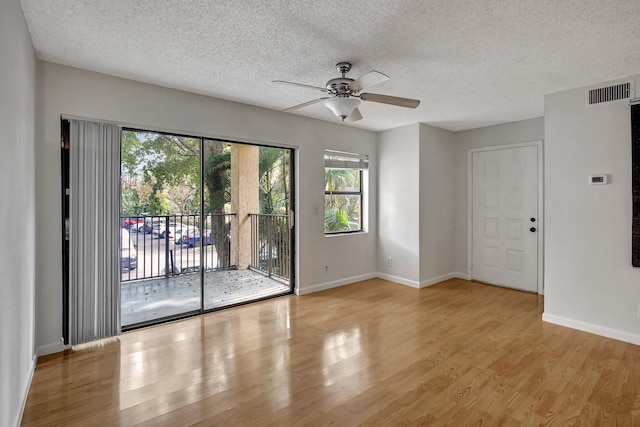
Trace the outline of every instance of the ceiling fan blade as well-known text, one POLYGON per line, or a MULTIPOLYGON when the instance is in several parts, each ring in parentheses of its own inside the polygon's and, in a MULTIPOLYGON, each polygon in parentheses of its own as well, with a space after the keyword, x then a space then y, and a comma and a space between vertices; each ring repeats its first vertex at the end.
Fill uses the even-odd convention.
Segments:
POLYGON ((306 107, 330 98, 331 97, 325 97, 321 98, 310 101, 282 110, 282 112, 288 112, 302 108, 306 107))
POLYGON ((350 91, 355 92, 361 91, 367 88, 381 83, 390 79, 388 76, 382 73, 373 70, 359 77, 347 86, 350 91))
POLYGON ((309 85, 292 82, 277 80, 275 80, 271 82, 273 83, 280 84, 284 84, 294 86, 301 87, 309 89, 317 90, 325 92, 327 92, 327 89, 325 88, 309 85))
POLYGON ((359 109, 356 107, 353 111, 347 118, 346 120, 352 122, 361 120, 363 117, 359 109))
POLYGON ((369 93, 364 93, 360 95, 360 99, 371 102, 383 103, 398 106, 409 108, 417 108, 421 101, 413 99, 377 94, 369 93))

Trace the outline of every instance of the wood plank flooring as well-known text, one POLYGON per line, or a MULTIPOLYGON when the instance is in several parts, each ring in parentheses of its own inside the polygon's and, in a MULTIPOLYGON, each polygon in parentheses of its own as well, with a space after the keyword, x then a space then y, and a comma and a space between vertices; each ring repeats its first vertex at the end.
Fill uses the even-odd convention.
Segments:
POLYGON ((23 426, 51 426, 58 425, 103 426, 272 425, 283 426, 424 425, 435 426, 640 425, 640 347, 542 322, 543 298, 533 294, 454 279, 420 290, 376 279, 300 297, 288 296, 134 332, 76 350, 39 359, 23 417, 23 426))

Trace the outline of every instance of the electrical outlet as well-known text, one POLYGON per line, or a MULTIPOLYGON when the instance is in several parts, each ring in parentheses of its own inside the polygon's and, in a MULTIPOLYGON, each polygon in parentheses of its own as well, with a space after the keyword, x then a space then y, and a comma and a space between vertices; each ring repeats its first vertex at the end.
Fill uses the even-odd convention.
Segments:
POLYGON ((387 257, 387 267, 392 267, 392 257, 387 257))
POLYGON ((325 265, 324 268, 324 274, 328 274, 329 270, 329 266, 327 265, 325 265))

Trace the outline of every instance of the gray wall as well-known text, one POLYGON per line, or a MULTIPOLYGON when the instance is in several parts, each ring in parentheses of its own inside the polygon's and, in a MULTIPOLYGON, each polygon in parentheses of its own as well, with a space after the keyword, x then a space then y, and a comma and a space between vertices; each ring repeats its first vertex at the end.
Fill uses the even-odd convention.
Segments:
POLYGON ((35 223, 34 172, 34 135, 36 76, 36 60, 20 4, 18 0, 0 1, 0 129, 2 129, 0 165, 0 198, 1 202, 0 215, 2 242, 0 246, 0 269, 2 276, 0 283, 0 336, 2 340, 0 347, 0 426, 12 426, 18 424, 34 364, 35 270, 35 260, 34 249, 37 243, 34 238, 35 223))
POLYGON ((425 285, 438 278, 467 273, 467 149, 545 139, 545 320, 640 344, 640 322, 638 318, 640 271, 630 267, 631 186, 629 106, 623 102, 585 109, 583 88, 546 96, 545 117, 455 133, 417 124, 376 134, 352 128, 65 67, 36 61, 18 0, 0 2, 0 118, 4 134, 0 161, 3 237, 0 266, 4 274, 0 294, 0 426, 17 424, 34 363, 35 343, 45 353, 61 350, 60 167, 59 156, 60 114, 65 114, 118 122, 139 127, 301 147, 298 153, 298 291, 303 294, 383 273, 412 285, 425 285), (369 154, 371 161, 367 233, 325 238, 322 210, 314 214, 315 208, 323 206, 323 150, 327 148, 369 154), (587 175, 606 172, 611 178, 610 186, 587 186, 587 175), (386 257, 393 257, 393 267, 386 267, 386 257))
MULTIPOLYGON (((631 263, 631 240, 632 200, 630 107, 627 100, 585 107, 585 87, 545 96, 545 312, 542 319, 633 343, 640 344, 640 269, 633 269, 631 263), (593 174, 608 174, 611 180, 609 185, 588 185, 588 176, 593 174)), ((605 82, 602 87, 615 82, 605 82)), ((637 85, 639 76, 634 76, 637 85)))
POLYGON ((427 125, 420 124, 420 189, 419 193, 420 219, 420 282, 421 286, 433 284, 457 274, 454 263, 454 214, 455 210, 454 201, 454 172, 455 134, 449 131, 427 125))
POLYGON ((377 183, 376 134, 369 131, 208 97, 44 62, 42 68, 43 89, 39 91, 44 117, 37 123, 43 137, 38 143, 36 154, 36 192, 39 211, 49 213, 39 218, 37 226, 37 299, 41 306, 37 325, 39 350, 46 353, 60 350, 62 313, 60 298, 62 292, 60 246, 60 170, 59 153, 60 115, 64 114, 117 122, 138 127, 247 141, 256 141, 278 145, 299 146, 296 191, 298 209, 297 240, 299 244, 297 286, 300 294, 372 277, 376 271, 376 205, 377 183), (369 182, 369 233, 324 237, 324 191, 324 167, 323 152, 327 148, 370 155, 371 178, 369 182), (329 265, 329 272, 325 274, 324 265, 329 265), (315 214, 314 205, 320 208, 315 214))

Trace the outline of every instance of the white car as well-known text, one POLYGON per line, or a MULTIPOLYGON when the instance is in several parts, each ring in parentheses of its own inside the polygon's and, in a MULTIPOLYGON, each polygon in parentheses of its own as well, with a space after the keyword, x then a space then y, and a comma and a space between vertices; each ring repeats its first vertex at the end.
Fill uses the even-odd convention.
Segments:
MULTIPOLYGON (((184 224, 174 222, 170 222, 168 226, 169 233, 169 237, 175 239, 177 231, 182 229, 183 225, 184 224)), ((167 227, 162 224, 158 226, 158 238, 163 239, 165 238, 166 230, 167 232, 167 227)))

